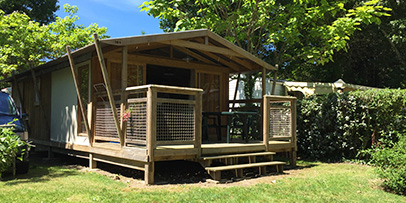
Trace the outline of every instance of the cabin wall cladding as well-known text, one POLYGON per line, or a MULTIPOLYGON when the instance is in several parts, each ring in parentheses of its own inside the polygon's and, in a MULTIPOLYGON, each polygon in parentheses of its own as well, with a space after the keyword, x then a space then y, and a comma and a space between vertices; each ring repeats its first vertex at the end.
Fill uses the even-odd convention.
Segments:
MULTIPOLYGON (((19 89, 23 102, 22 104, 23 112, 28 114, 29 118, 28 122, 26 127, 31 138, 39 140, 49 140, 50 136, 50 125, 51 111, 48 107, 51 103, 51 74, 47 74, 36 77, 37 85, 39 89, 39 93, 36 97, 33 81, 31 77, 18 84, 20 88, 19 89)), ((13 96, 14 98, 18 98, 18 93, 14 91, 13 96)))
POLYGON ((77 111, 78 107, 77 100, 77 96, 74 84, 72 75, 69 68, 65 68, 60 70, 52 72, 52 91, 51 114, 51 140, 54 141, 66 143, 71 143, 83 145, 88 145, 87 137, 82 136, 78 136, 77 129, 77 111))

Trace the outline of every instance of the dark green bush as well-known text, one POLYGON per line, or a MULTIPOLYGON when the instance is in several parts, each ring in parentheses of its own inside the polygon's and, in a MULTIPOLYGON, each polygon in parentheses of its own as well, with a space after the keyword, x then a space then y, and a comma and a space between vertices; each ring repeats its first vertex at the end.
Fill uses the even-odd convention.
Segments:
POLYGON ((375 143, 372 149, 368 150, 371 156, 371 163, 378 167, 378 172, 380 176, 384 179, 384 186, 388 189, 396 193, 406 195, 406 134, 404 133, 398 135, 399 141, 394 143, 390 141, 382 138, 379 142, 375 143))
POLYGON ((298 101, 297 137, 298 135, 298 153, 300 157, 328 161, 336 161, 344 159, 351 159, 356 158, 359 151, 371 148, 372 143, 377 141, 383 135, 387 135, 387 139, 396 142, 397 138, 393 132, 399 132, 406 128, 406 90, 386 90, 377 90, 359 91, 344 93, 333 93, 328 95, 316 96, 298 101))

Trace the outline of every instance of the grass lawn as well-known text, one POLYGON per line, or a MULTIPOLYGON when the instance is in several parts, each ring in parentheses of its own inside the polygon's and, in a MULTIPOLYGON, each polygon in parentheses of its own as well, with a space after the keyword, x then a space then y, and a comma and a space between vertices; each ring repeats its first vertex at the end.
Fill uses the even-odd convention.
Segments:
POLYGON ((372 202, 406 202, 406 197, 385 192, 379 189, 380 180, 374 172, 373 168, 368 166, 352 164, 299 163, 305 169, 286 171, 286 175, 275 176, 275 181, 271 181, 272 177, 267 177, 260 183, 248 186, 238 185, 227 186, 226 184, 199 184, 133 187, 129 184, 92 172, 83 172, 73 169, 69 169, 59 166, 34 166, 27 175, 18 176, 14 179, 0 181, 0 202, 372 202))

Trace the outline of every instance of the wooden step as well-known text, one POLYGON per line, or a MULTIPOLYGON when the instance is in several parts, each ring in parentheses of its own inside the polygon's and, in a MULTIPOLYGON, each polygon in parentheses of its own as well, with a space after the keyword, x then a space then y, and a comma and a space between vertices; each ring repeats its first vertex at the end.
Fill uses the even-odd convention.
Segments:
POLYGON ((283 171, 283 165, 286 165, 286 162, 276 161, 272 161, 268 162, 264 162, 252 163, 245 164, 229 165, 225 166, 207 167, 205 168, 214 180, 220 180, 221 178, 221 171, 230 170, 236 170, 237 177, 238 176, 242 176, 242 169, 246 168, 250 168, 259 167, 259 172, 262 176, 266 174, 266 166, 277 166, 277 171, 280 173, 284 172, 283 171))
POLYGON ((277 153, 273 152, 260 152, 256 153, 252 153, 238 154, 220 155, 216 156, 200 157, 204 160, 213 160, 218 159, 233 158, 242 157, 259 156, 265 156, 274 155, 277 153))

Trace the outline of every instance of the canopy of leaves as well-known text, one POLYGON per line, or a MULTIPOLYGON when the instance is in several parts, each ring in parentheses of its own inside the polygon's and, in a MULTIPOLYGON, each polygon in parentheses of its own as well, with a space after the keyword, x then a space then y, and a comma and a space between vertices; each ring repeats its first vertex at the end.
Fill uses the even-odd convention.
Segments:
POLYGON ((0 0, 0 10, 3 10, 6 14, 10 14, 16 11, 21 12, 19 13, 24 13, 29 16, 33 20, 42 24, 47 24, 55 21, 56 17, 54 13, 59 9, 58 0, 0 0))
POLYGON ((41 25, 37 22, 33 21, 25 14, 16 12, 7 15, 0 9, 0 69, 3 77, 7 77, 14 70, 20 71, 28 69, 31 65, 36 66, 48 61, 59 57, 66 53, 65 47, 69 45, 73 50, 84 46, 92 42, 92 34, 96 33, 102 38, 109 37, 105 35, 107 29, 104 27, 100 27, 96 24, 92 24, 87 27, 74 24, 78 19, 77 12, 79 8, 65 4, 65 12, 70 14, 64 18, 57 17, 55 22, 47 25, 41 25))
MULTIPOLYGON (((406 88, 406 82, 404 79, 406 76, 406 53, 401 50, 406 50, 406 1, 388 0, 383 0, 379 3, 392 9, 391 16, 381 18, 382 24, 376 24, 362 25, 362 30, 354 33, 346 47, 348 52, 341 51, 336 53, 333 57, 334 61, 323 65, 317 65, 311 64, 305 65, 298 63, 293 63, 282 72, 285 78, 291 78, 295 80, 302 80, 331 82, 341 78, 346 82, 371 86, 397 88, 406 88)), ((361 0, 353 0, 354 5, 361 0)))
POLYGON ((149 15, 159 18, 161 27, 165 31, 175 31, 192 29, 207 28, 235 43, 251 53, 264 59, 271 63, 286 66, 291 60, 301 60, 311 64, 318 63, 322 64, 331 60, 335 51, 346 49, 346 43, 354 33, 363 24, 380 23, 379 17, 387 14, 388 8, 378 5, 378 0, 372 0, 350 8, 345 7, 348 0, 327 1, 323 0, 294 0, 290 1, 274 0, 241 0, 223 1, 201 0, 152 0, 141 5, 143 11, 147 11, 149 15))

